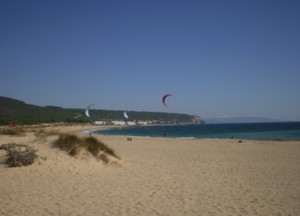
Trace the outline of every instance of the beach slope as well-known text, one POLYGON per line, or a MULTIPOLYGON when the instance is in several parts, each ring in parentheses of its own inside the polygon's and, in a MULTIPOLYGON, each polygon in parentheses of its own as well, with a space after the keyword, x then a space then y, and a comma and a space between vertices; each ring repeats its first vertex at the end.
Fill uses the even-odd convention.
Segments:
MULTIPOLYGON (((13 143, 26 144, 35 148, 40 158, 32 165, 24 167, 10 168, 0 163, 0 215, 173 215, 269 215, 300 215, 300 141, 249 141, 245 140, 241 143, 234 139, 222 140, 198 140, 159 138, 139 138, 135 137, 129 142, 126 137, 119 137, 92 135, 113 149, 122 158, 116 163, 106 165, 92 157, 85 155, 78 158, 74 158, 59 150, 53 148, 52 144, 57 137, 51 136, 44 138, 37 138, 32 131, 22 136, 0 135, 0 144, 13 143)), ((72 126, 55 128, 59 131, 78 134, 80 130, 85 130, 85 127, 72 126)), ((3 163, 5 157, 5 152, 0 149, 0 159, 3 163)), ((89 136, 87 133, 79 136, 89 136)))

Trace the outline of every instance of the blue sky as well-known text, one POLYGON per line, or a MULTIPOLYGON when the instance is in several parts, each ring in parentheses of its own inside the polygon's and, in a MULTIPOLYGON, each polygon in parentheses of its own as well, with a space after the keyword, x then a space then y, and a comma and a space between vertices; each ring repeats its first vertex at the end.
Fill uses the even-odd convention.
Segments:
POLYGON ((232 117, 251 116, 272 118, 283 120, 300 120, 300 1, 280 0, 221 0, 191 1, 143 0, 63 1, 1 0, 0 5, 0 95, 17 99, 36 105, 54 105, 69 108, 84 108, 89 104, 94 104, 93 109, 103 109, 169 112, 193 114, 206 118, 211 117, 232 117), (176 96, 168 98, 169 110, 162 106, 161 99, 165 93, 171 93, 176 96))

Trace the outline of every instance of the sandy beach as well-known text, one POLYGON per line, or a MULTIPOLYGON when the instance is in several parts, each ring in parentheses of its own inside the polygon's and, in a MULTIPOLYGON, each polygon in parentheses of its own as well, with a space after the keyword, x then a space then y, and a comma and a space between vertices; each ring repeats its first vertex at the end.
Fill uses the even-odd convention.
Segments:
MULTIPOLYGON (((52 144, 58 136, 51 136, 44 138, 37 138, 33 132, 26 132, 25 136, 18 136, 0 135, 0 144, 15 143, 26 144, 36 149, 40 158, 33 165, 21 167, 9 168, 1 162, 0 167, 0 215, 120 215, 209 215, 213 216, 252 215, 271 216, 300 215, 300 141, 256 141, 244 140, 240 143, 235 139, 222 140, 151 138, 143 138, 133 137, 132 141, 127 141, 127 137, 117 137, 98 135, 92 135, 113 149, 122 158, 115 163, 106 165, 88 155, 78 158, 71 157, 61 150, 53 148, 52 144)), ((52 128, 61 132, 73 133, 82 136, 90 136, 86 134, 80 134, 80 131, 99 128, 91 125, 77 125, 73 126, 59 126, 52 128)), ((0 150, 0 161, 4 162, 6 154, 4 150, 0 150)))

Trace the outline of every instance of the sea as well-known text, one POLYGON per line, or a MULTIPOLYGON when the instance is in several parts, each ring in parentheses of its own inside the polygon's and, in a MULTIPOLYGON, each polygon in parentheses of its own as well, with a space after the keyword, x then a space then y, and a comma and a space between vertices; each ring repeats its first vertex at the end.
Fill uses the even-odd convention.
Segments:
POLYGON ((128 136, 151 137, 167 137, 172 138, 195 139, 234 139, 257 140, 300 140, 300 122, 279 122, 277 123, 245 123, 223 124, 179 125, 169 125, 147 126, 136 126, 118 127, 94 131, 91 133, 97 134, 119 136, 128 136))

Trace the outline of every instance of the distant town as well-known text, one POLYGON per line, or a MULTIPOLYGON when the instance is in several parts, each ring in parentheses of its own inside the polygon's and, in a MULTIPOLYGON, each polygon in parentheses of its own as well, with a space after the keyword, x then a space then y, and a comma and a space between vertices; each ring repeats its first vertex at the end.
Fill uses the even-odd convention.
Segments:
POLYGON ((201 118, 197 116, 193 116, 193 118, 191 121, 185 122, 180 121, 176 120, 127 120, 103 120, 93 121, 90 123, 97 125, 116 125, 120 126, 127 125, 131 126, 146 125, 150 125, 169 124, 203 124, 204 122, 201 118))
POLYGON ((148 121, 140 121, 142 120, 134 121, 130 121, 118 120, 114 120, 112 121, 97 121, 91 122, 92 124, 99 125, 116 125, 120 126, 127 125, 131 126, 140 125, 144 125, 161 124, 179 124, 179 122, 171 121, 160 121, 156 120, 148 121))

